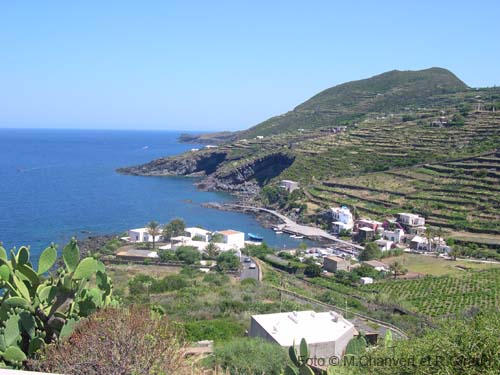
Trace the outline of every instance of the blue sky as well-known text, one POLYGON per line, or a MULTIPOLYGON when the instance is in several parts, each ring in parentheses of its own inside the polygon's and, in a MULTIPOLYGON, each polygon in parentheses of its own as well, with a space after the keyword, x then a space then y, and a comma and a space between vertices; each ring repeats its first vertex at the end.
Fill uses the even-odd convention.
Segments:
POLYGON ((408 70, 439 66, 450 69, 472 87, 500 85, 500 2, 496 1, 322 1, 57 1, 20 0, 0 3, 0 127, 38 127, 203 130, 243 129, 288 110, 325 88, 350 80, 365 78, 392 69, 408 70))

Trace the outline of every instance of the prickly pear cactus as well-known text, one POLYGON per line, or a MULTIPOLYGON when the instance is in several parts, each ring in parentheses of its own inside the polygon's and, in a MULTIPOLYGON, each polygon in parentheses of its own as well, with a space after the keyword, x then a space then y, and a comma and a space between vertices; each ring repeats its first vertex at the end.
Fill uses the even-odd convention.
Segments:
POLYGON ((25 360, 37 352, 41 347, 62 337, 69 335, 78 320, 89 315, 101 307, 118 304, 112 295, 112 283, 105 271, 104 263, 89 257, 80 260, 80 255, 76 240, 72 240, 63 250, 62 255, 64 266, 59 268, 56 272, 47 274, 55 265, 57 258, 57 248, 53 245, 44 250, 39 258, 37 271, 30 261, 30 253, 28 247, 22 247, 16 252, 11 249, 9 258, 5 249, 0 246, 0 287, 1 291, 0 318, 0 367, 20 368, 25 360))
POLYGON ((299 356, 295 348, 295 344, 289 348, 289 356, 294 366, 288 365, 285 369, 285 375, 314 375, 314 373, 310 366, 307 364, 310 357, 308 347, 305 339, 302 339, 300 343, 299 350, 299 356))

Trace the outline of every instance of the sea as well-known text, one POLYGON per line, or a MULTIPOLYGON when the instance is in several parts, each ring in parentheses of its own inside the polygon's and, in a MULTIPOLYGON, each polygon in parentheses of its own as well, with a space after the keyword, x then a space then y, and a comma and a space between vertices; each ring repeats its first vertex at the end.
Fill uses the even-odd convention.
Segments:
POLYGON ((296 248, 301 241, 263 227, 250 215, 201 207, 204 202, 230 202, 235 199, 230 194, 198 191, 195 187, 193 178, 183 177, 149 177, 122 175, 115 171, 119 167, 135 165, 161 157, 177 154, 202 145, 184 144, 177 142, 179 132, 159 131, 62 130, 44 129, 0 129, 0 241, 6 249, 28 245, 35 259, 41 251, 52 243, 58 244, 59 249, 74 236, 81 239, 91 236, 109 234, 120 234, 131 228, 143 227, 152 219, 164 224, 174 218, 183 218, 188 226, 200 226, 210 230, 232 229, 261 235, 266 243, 277 248, 296 248))

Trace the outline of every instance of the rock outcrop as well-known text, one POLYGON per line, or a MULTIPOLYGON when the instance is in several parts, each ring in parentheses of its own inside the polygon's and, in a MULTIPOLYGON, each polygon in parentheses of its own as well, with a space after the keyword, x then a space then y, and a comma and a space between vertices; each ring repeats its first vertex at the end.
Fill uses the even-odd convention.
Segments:
POLYGON ((143 165, 118 169, 120 173, 136 175, 155 176, 196 176, 205 177, 196 183, 201 190, 224 191, 242 195, 253 196, 257 194, 262 186, 266 184, 272 179, 278 176, 294 162, 294 156, 280 152, 272 153, 247 160, 227 159, 227 153, 220 151, 202 151, 186 153, 178 156, 158 159, 143 165))

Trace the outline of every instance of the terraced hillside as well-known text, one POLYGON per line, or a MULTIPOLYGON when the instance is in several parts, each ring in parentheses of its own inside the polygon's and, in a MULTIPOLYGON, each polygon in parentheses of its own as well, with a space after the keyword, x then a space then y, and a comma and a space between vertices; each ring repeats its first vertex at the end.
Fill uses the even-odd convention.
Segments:
POLYGON ((500 290, 498 286, 500 282, 500 269, 481 271, 465 271, 462 277, 452 276, 428 277, 416 280, 394 281, 386 281, 363 287, 363 291, 382 293, 388 296, 390 300, 395 301, 412 311, 432 317, 446 316, 454 314, 458 314, 473 308, 485 310, 498 309, 500 305, 500 290))
MULTIPOLYGON (((486 242, 494 243, 499 240, 495 235, 500 235, 500 154, 498 150, 480 153, 481 149, 498 145, 498 133, 500 122, 500 116, 495 113, 476 113, 468 119, 465 126, 458 131, 454 130, 438 132, 433 138, 422 129, 415 130, 416 141, 399 142, 390 147, 390 134, 370 140, 370 149, 363 154, 374 163, 380 163, 381 158, 410 158, 414 149, 420 149, 422 160, 430 156, 431 160, 448 159, 440 163, 418 164, 410 168, 395 168, 382 172, 364 174, 348 178, 332 178, 311 185, 307 190, 310 200, 320 206, 325 207, 341 204, 355 206, 359 213, 382 219, 387 216, 405 210, 417 212, 426 216, 429 224, 451 230, 456 238, 461 239, 468 237, 463 231, 481 234, 486 242), (456 159, 457 151, 466 147, 479 152, 476 156, 456 159), (479 147, 472 146, 476 142, 479 147)), ((365 139, 357 144, 361 150, 367 143, 365 139)), ((381 134, 386 133, 381 129, 377 129, 381 134)), ((356 134, 367 134, 362 131, 356 134)))
POLYGON ((327 90, 298 107, 306 117, 308 126, 298 127, 299 121, 283 128, 287 120, 265 135, 252 136, 252 131, 238 133, 238 139, 221 144, 216 148, 210 147, 176 156, 159 159, 143 165, 121 169, 120 172, 142 175, 186 175, 204 177, 199 186, 208 190, 221 190, 237 193, 255 202, 261 188, 267 185, 277 185, 281 179, 298 180, 306 195, 298 205, 309 207, 304 216, 337 204, 346 204, 356 208, 358 212, 380 219, 402 210, 423 214, 431 225, 448 230, 455 238, 493 244, 500 244, 499 215, 499 174, 498 151, 500 143, 500 88, 469 89, 451 73, 440 69, 432 69, 418 72, 391 72, 365 80, 353 82, 327 90), (340 121, 334 110, 321 112, 320 106, 336 107, 344 114, 350 111, 356 112, 355 119, 340 121))

